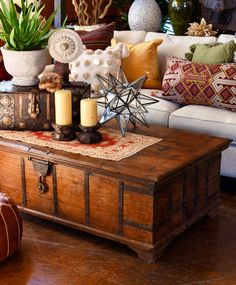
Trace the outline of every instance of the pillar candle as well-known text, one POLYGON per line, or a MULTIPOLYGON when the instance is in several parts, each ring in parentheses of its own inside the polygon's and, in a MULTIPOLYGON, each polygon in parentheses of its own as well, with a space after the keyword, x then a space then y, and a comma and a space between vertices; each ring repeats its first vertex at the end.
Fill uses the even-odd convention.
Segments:
POLYGON ((80 124, 85 127, 89 127, 96 126, 97 124, 97 102, 95 99, 91 99, 89 98, 87 99, 82 99, 80 102, 80 124))
POLYGON ((70 90, 59 90, 55 92, 55 123, 62 126, 65 125, 71 125, 72 123, 72 94, 70 90))

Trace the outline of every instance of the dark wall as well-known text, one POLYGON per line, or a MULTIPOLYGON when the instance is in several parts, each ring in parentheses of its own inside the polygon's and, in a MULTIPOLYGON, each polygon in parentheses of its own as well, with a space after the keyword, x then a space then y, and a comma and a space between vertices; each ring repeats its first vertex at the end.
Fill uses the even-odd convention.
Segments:
MULTIPOLYGON (((75 14, 74 7, 71 1, 66 1, 66 10, 68 18, 68 22, 72 21, 76 21, 77 19, 76 12, 75 14)), ((43 13, 47 18, 50 14, 51 14, 54 9, 54 2, 53 0, 47 1, 49 0, 42 0, 42 4, 43 2, 45 6, 43 13)))
MULTIPOLYGON (((66 2, 66 11, 67 15, 68 23, 73 22, 77 22, 77 16, 74 10, 74 5, 73 7, 72 1, 68 1, 68 0, 66 2)), ((114 20, 117 20, 117 16, 119 19, 120 15, 120 14, 117 8, 113 6, 111 6, 107 14, 107 15, 103 21, 106 22, 110 22, 114 20)), ((50 14, 51 14, 54 9, 54 1, 52 0, 41 0, 41 1, 45 6, 43 13, 47 18, 50 14)))

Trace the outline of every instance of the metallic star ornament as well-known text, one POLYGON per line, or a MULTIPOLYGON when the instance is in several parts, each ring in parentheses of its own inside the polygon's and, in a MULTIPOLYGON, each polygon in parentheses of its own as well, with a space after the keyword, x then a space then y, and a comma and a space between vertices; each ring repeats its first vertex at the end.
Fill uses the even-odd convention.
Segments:
POLYGON ((127 82, 127 79, 121 81, 111 74, 109 74, 107 78, 97 75, 98 80, 102 89, 103 101, 98 100, 98 104, 104 107, 105 109, 99 121, 99 123, 103 124, 111 120, 111 119, 116 118, 120 128, 122 135, 124 136, 130 121, 135 128, 137 122, 149 127, 145 115, 148 111, 147 112, 146 106, 158 102, 158 100, 149 96, 139 93, 147 77, 145 75, 130 83, 127 82))

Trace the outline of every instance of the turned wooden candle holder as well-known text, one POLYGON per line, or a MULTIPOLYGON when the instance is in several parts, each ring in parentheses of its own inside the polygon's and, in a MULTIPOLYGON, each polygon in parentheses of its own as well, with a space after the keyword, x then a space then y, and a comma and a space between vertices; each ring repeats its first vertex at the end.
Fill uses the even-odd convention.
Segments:
POLYGON ((73 125, 58 125, 54 123, 52 123, 52 128, 53 126, 54 130, 52 134, 52 138, 57 141, 70 141, 75 139, 76 138, 75 133, 73 127, 73 125))
POLYGON ((100 127, 101 126, 99 123, 95 126, 89 127, 81 126, 81 125, 79 126, 82 132, 77 135, 77 137, 80 143, 85 144, 92 144, 100 142, 102 139, 102 135, 101 133, 97 131, 100 127))

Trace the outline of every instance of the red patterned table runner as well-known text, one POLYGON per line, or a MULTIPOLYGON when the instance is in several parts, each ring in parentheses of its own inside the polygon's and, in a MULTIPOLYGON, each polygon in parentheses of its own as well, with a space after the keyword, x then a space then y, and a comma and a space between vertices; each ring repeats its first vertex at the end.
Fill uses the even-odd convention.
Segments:
POLYGON ((51 148, 68 152, 81 154, 96 158, 113 160, 118 161, 122 159, 130 156, 149 146, 161 141, 162 139, 154 137, 147 136, 126 132, 125 137, 122 137, 120 131, 112 129, 105 129, 99 129, 103 136, 103 139, 100 143, 87 145, 88 144, 82 144, 76 140, 69 142, 60 142, 53 140, 51 136, 51 132, 35 131, 10 131, 0 130, 0 137, 17 140, 23 142, 51 148))

